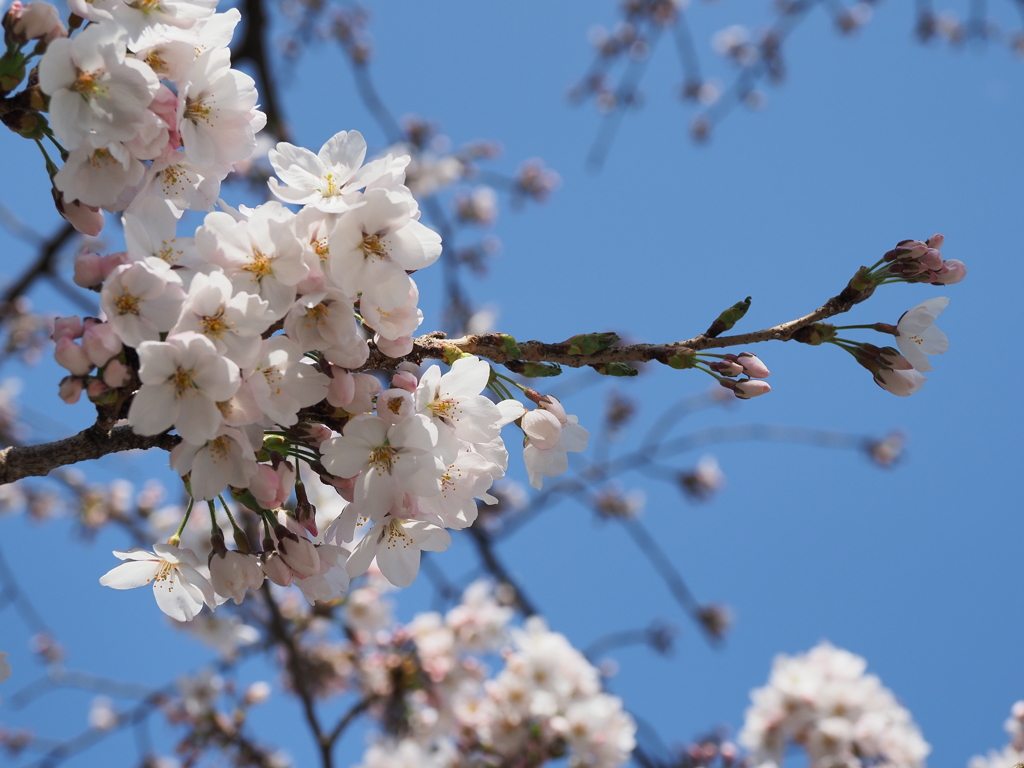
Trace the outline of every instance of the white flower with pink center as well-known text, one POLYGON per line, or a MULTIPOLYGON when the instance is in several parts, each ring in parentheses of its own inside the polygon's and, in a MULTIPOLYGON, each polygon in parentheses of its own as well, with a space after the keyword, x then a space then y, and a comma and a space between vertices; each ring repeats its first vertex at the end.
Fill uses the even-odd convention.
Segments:
POLYGON ((920 304, 903 314, 897 324, 898 335, 896 337, 897 346, 916 371, 927 372, 932 370, 932 366, 926 355, 944 354, 950 348, 947 336, 933 324, 949 303, 949 299, 945 297, 935 297, 920 304))
POLYGON ((145 341, 156 341, 177 322, 185 296, 180 279, 171 269, 170 265, 154 258, 147 258, 142 261, 121 265, 114 269, 103 285, 100 304, 110 323, 125 344, 136 348, 145 341))
POLYGON ((442 465, 432 452, 436 443, 437 430, 427 417, 415 415, 392 426, 382 418, 372 415, 361 415, 353 418, 345 425, 342 436, 332 438, 321 445, 322 462, 330 473, 341 478, 356 478, 352 501, 363 515, 378 520, 406 493, 429 497, 439 493, 442 465))
POLYGON ((39 83, 43 92, 50 96, 49 119, 55 135, 67 149, 74 150, 81 146, 104 147, 112 142, 129 141, 137 135, 145 120, 147 108, 160 87, 157 77, 147 65, 126 55, 126 34, 116 24, 100 22, 89 26, 73 38, 58 39, 50 43, 39 65, 39 83))
POLYGON ((211 340, 197 333, 188 332, 168 337, 167 342, 145 342, 138 347, 140 363, 139 377, 143 385, 136 394, 129 410, 128 419, 136 434, 156 435, 174 426, 184 440, 195 445, 201 445, 217 437, 222 420, 218 402, 229 400, 238 390, 240 381, 238 365, 219 354, 211 340))
POLYGON ((189 331, 199 333, 211 341, 218 351, 242 367, 253 365, 259 353, 262 340, 261 335, 271 324, 267 303, 254 294, 241 292, 234 293, 232 284, 223 272, 218 271, 208 274, 197 274, 192 281, 178 322, 171 331, 171 335, 189 331))
POLYGON ((196 499, 213 500, 229 486, 244 488, 248 486, 258 470, 253 447, 243 430, 222 424, 210 439, 203 441, 191 442, 186 439, 173 449, 170 457, 171 465, 182 477, 189 473, 192 497, 196 499))
POLYGON ((568 471, 567 452, 581 452, 585 450, 589 439, 589 432, 578 424, 577 416, 567 415, 559 400, 550 396, 545 396, 537 409, 527 412, 522 418, 521 425, 527 439, 524 448, 524 459, 532 488, 542 489, 543 477, 555 477, 568 471))
POLYGON ((409 297, 412 282, 406 272, 422 269, 436 261, 441 252, 441 237, 413 218, 406 198, 400 194, 374 188, 363 195, 364 204, 340 217, 329 239, 329 258, 330 274, 335 283, 351 294, 360 293, 368 303, 383 310, 389 310, 405 304, 409 297))
POLYGON ((228 213, 216 212, 207 215, 202 226, 196 230, 195 241, 200 254, 209 262, 221 268, 237 291, 256 294, 268 302, 272 321, 283 317, 291 307, 296 297, 296 286, 308 273, 308 268, 303 259, 303 251, 294 229, 295 215, 276 202, 268 202, 254 209, 248 217, 238 220, 228 213))
POLYGON ((193 63, 179 90, 178 128, 187 157, 199 166, 209 166, 215 163, 233 163, 250 158, 256 148, 255 133, 263 127, 266 119, 264 114, 255 110, 258 97, 253 78, 230 67, 230 52, 226 49, 211 49, 199 56, 193 63))
POLYGON ((138 548, 127 551, 114 551, 114 555, 125 562, 105 574, 100 580, 100 584, 115 589, 129 589, 151 584, 158 607, 167 615, 180 622, 189 621, 197 615, 205 604, 214 609, 216 605, 216 596, 209 582, 197 569, 200 565, 198 557, 190 550, 167 544, 153 544, 154 553, 138 548))

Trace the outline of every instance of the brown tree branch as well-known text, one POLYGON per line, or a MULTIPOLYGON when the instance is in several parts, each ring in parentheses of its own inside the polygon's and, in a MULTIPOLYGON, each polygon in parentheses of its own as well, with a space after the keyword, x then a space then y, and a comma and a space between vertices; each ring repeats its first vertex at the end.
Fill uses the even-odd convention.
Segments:
POLYGON ((551 343, 528 341, 518 343, 519 355, 510 353, 504 335, 496 333, 464 336, 456 339, 447 339, 439 331, 415 338, 413 351, 403 358, 390 358, 374 349, 368 361, 360 370, 392 370, 404 361, 421 362, 426 359, 444 359, 452 355, 453 350, 482 357, 496 363, 506 364, 518 361, 555 363, 569 367, 579 367, 612 363, 666 362, 672 357, 683 353, 745 345, 770 341, 789 341, 801 328, 848 311, 867 296, 847 290, 831 298, 815 311, 802 317, 754 332, 720 337, 711 337, 704 334, 685 340, 663 344, 636 344, 610 347, 592 354, 570 354, 570 342, 551 343))
POLYGON ((151 436, 139 436, 128 426, 117 427, 106 431, 94 425, 71 437, 50 443, 32 446, 13 446, 0 451, 0 486, 26 477, 45 476, 55 468, 88 460, 97 459, 109 454, 130 450, 157 447, 170 451, 180 440, 177 436, 166 434, 151 436))

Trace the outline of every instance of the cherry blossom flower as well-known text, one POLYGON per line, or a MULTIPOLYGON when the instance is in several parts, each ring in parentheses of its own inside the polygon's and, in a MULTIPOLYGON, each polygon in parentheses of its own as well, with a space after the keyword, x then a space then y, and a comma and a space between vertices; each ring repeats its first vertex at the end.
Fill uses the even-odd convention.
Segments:
POLYGON ((173 449, 170 457, 171 465, 181 476, 190 475, 190 485, 193 499, 214 500, 228 486, 246 488, 256 474, 258 467, 251 443, 242 430, 226 425, 220 425, 218 415, 218 425, 211 437, 206 440, 190 441, 186 438, 173 449))
POLYGON ((253 78, 230 67, 230 52, 226 49, 219 48, 206 51, 195 60, 179 90, 179 105, 178 126, 186 154, 190 160, 200 166, 209 166, 215 163, 233 163, 246 159, 252 155, 256 147, 255 133, 265 125, 266 119, 264 113, 254 110, 258 98, 253 78))
POLYGON ((442 375, 439 366, 430 366, 421 377, 415 394, 417 410, 428 416, 442 428, 462 440, 473 443, 491 441, 500 434, 501 412, 491 400, 481 394, 489 382, 491 371, 490 364, 481 358, 470 356, 455 360, 449 372, 442 375))
POLYGON ((363 206, 350 211, 339 219, 329 238, 329 269, 335 283, 351 296, 361 292, 368 303, 383 310, 389 310, 404 304, 409 297, 411 281, 406 272, 422 269, 436 261, 441 252, 441 237, 412 217, 408 203, 404 196, 381 189, 373 189, 365 193, 363 206))
POLYGON ((310 406, 323 400, 327 393, 329 378, 305 362, 298 345, 285 336, 276 336, 261 342, 257 349, 258 355, 250 369, 245 372, 244 381, 268 423, 290 426, 297 422, 297 414, 300 408, 310 406))
POLYGON ((218 353, 213 343, 204 336, 190 331, 169 337, 166 342, 145 342, 138 347, 140 363, 139 375, 142 385, 129 408, 128 421, 139 435, 158 434, 174 426, 185 441, 199 446, 217 437, 222 418, 216 403, 230 399, 240 387, 239 366, 218 353))
POLYGON ((374 525, 355 547, 347 565, 349 575, 353 577, 365 573, 374 557, 381 572, 394 586, 409 587, 418 575, 421 551, 445 551, 451 543, 450 533, 438 526, 421 520, 400 519, 389 516, 374 525))
MULTIPOLYGON (((275 178, 268 180, 272 193, 285 202, 310 206, 327 213, 340 214, 361 203, 359 191, 380 177, 396 161, 391 157, 362 166, 367 150, 365 139, 358 131, 341 131, 325 143, 317 154, 286 142, 279 143, 268 155, 277 176, 289 186, 281 186, 275 178)), ((408 158, 404 158, 401 169, 408 163, 408 158)))
POLYGON ((196 247, 206 260, 222 269, 236 291, 257 294, 268 303, 272 321, 284 317, 293 304, 296 294, 296 284, 308 274, 308 268, 303 259, 303 252, 294 230, 294 215, 279 203, 273 201, 264 204, 253 210, 250 216, 239 221, 228 213, 216 212, 207 215, 202 226, 195 233, 196 247))
POLYGON ((100 147, 81 146, 71 152, 65 164, 54 177, 54 185, 70 199, 77 199, 83 204, 112 209, 118 208, 118 202, 126 188, 134 187, 141 181, 146 171, 145 166, 129 152, 121 142, 110 142, 100 147))
POLYGON ((320 568, 317 573, 300 580, 296 583, 311 606, 318 600, 327 602, 341 598, 348 588, 350 579, 346 566, 349 554, 348 550, 342 547, 329 544, 320 544, 316 549, 319 559, 320 568))
POLYGON ((116 25, 101 22, 87 27, 74 38, 58 39, 50 43, 39 65, 39 80, 41 89, 50 96, 49 114, 54 133, 67 149, 73 150, 83 146, 105 146, 112 142, 131 140, 137 135, 143 123, 148 106, 159 88, 159 83, 153 71, 144 63, 126 56, 126 33, 116 25))
POLYGON ((540 490, 543 485, 543 477, 554 477, 568 471, 567 452, 580 452, 585 451, 590 432, 578 424, 577 416, 567 414, 559 401, 551 396, 544 396, 537 409, 527 412, 522 418, 522 427, 525 434, 524 459, 532 488, 540 490))
POLYGON ((933 325, 936 319, 948 305, 949 299, 945 297, 937 297, 925 301, 903 314, 897 324, 896 344, 915 370, 925 372, 932 370, 932 366, 926 355, 943 354, 949 349, 949 342, 945 334, 933 325))
POLYGON ((177 322, 185 296, 180 279, 165 262, 151 257, 141 261, 122 265, 113 270, 103 286, 100 304, 110 323, 127 346, 138 347, 145 341, 156 341, 177 322))
POLYGON ((127 551, 114 551, 114 555, 125 562, 111 570, 100 578, 100 584, 116 589, 131 589, 151 583, 158 606, 165 614, 178 621, 189 621, 197 615, 205 604, 214 609, 216 605, 215 593, 209 581, 196 570, 201 562, 191 550, 168 544, 155 543, 152 552, 137 548, 127 551))
POLYGON ((192 281, 177 324, 170 331, 171 335, 186 332, 195 332, 204 336, 213 343, 218 352, 243 367, 253 365, 260 352, 261 335, 271 323, 268 304, 255 294, 242 292, 234 293, 233 286, 223 272, 218 271, 208 274, 197 274, 192 281))
POLYGON ((344 478, 357 477, 352 497, 361 513, 375 520, 380 519, 399 499, 404 492, 427 497, 440 492, 440 465, 432 451, 436 441, 437 430, 424 415, 415 415, 393 426, 379 416, 359 415, 349 420, 343 429, 343 435, 326 441, 321 446, 322 462, 331 474, 344 478))

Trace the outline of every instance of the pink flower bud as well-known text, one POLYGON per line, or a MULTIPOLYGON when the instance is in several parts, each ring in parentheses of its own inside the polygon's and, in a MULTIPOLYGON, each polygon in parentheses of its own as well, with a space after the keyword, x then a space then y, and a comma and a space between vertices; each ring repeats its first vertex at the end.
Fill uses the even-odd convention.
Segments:
POLYGON ((97 207, 83 205, 77 200, 70 202, 64 201, 62 193, 58 193, 57 207, 60 214, 73 226, 76 231, 89 236, 95 237, 102 231, 104 224, 104 213, 97 207))
POLYGON ((110 388, 118 388, 125 385, 128 381, 130 377, 130 369, 116 358, 110 360, 106 365, 103 372, 103 380, 110 388))
POLYGON ((769 370, 758 357, 752 354, 744 352, 739 354, 736 358, 735 362, 742 366, 747 375, 751 377, 760 379, 767 378, 770 374, 769 370))
POLYGON ((131 262, 126 251, 112 253, 102 257, 101 264, 101 269, 102 279, 106 280, 109 276, 117 267, 131 262))
POLYGON ((744 370, 741 365, 731 360, 722 360, 724 361, 710 363, 708 368, 724 376, 731 377, 739 376, 744 370))
POLYGON ((339 495, 347 501, 352 502, 354 494, 354 489, 356 478, 341 478, 330 475, 321 475, 320 478, 323 483, 334 487, 339 495))
POLYGON ((276 468, 263 464, 258 465, 257 473, 250 482, 249 488, 260 505, 266 509, 278 509, 290 495, 295 482, 295 469, 287 462, 280 462, 276 468))
POLYGON ((941 249, 944 242, 944 235, 937 233, 928 239, 926 243, 930 248, 941 249))
POLYGON ((19 41, 27 41, 41 38, 47 43, 59 37, 67 37, 68 33, 61 21, 57 8, 48 3, 35 0, 23 6, 18 2, 13 3, 8 12, 5 24, 19 41))
POLYGON ((59 317, 54 320, 54 330, 51 335, 51 339, 56 342, 63 338, 77 339, 82 337, 84 328, 81 319, 77 316, 62 318, 59 317))
POLYGON ((77 285, 84 288, 91 288, 100 284, 104 278, 102 271, 102 257, 98 254, 84 250, 75 256, 73 282, 77 285))
POLYGON ((102 367, 110 360, 121 352, 123 345, 110 323, 87 322, 82 341, 83 346, 91 362, 98 367, 102 367))
POLYGON ((942 256, 940 251, 934 248, 930 248, 918 259, 918 263, 928 270, 938 270, 942 268, 943 264, 942 256))
POLYGON ((61 338, 56 345, 54 355, 56 361, 75 375, 83 376, 92 370, 93 365, 83 348, 69 338, 61 338))
POLYGON ((418 384, 416 376, 411 373, 404 371, 400 371, 394 375, 392 382, 392 387, 407 390, 405 391, 414 392, 418 384))
POLYGON ((284 561, 282 557, 276 552, 264 553, 261 557, 261 566, 266 577, 276 584, 282 587, 287 587, 291 585, 293 578, 293 572, 284 561))
POLYGON ((904 397, 915 393, 921 389, 927 378, 915 370, 896 369, 892 370, 881 369, 874 375, 874 380, 880 387, 893 394, 904 397))
POLYGON ((348 410, 346 406, 350 404, 355 394, 355 381, 353 375, 339 369, 331 367, 333 376, 329 384, 326 398, 329 404, 338 408, 342 408, 348 410))
POLYGON ((77 403, 84 388, 84 384, 81 378, 73 376, 68 376, 61 380, 59 387, 59 396, 66 404, 73 404, 77 403))
POLYGON ((766 382, 755 379, 749 379, 737 383, 736 387, 733 391, 737 398, 744 399, 750 399, 767 393, 771 391, 771 387, 766 382))
POLYGON ((332 431, 323 424, 305 423, 297 427, 305 439, 306 442, 319 449, 322 443, 333 436, 332 431))
POLYGON ((110 389, 101 379, 95 377, 88 385, 86 389, 86 394, 91 401, 95 401, 104 396, 110 389))
POLYGON ((275 536, 278 540, 277 547, 281 557, 294 574, 300 578, 304 578, 318 574, 320 566, 318 553, 315 546, 309 539, 295 535, 279 524, 274 530, 275 536))
POLYGON ((943 264, 932 284, 949 285, 958 283, 964 279, 967 273, 966 266, 961 262, 957 260, 945 260, 943 264))

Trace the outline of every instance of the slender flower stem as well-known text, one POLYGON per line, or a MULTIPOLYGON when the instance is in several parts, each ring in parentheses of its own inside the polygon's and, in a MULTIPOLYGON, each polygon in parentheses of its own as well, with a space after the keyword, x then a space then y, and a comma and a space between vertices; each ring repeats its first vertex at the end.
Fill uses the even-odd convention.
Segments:
POLYGON ((221 493, 218 497, 231 524, 234 532, 242 532, 240 528, 236 522, 229 508, 221 493))
POLYGON ((177 546, 180 542, 181 535, 188 521, 195 502, 194 498, 190 497, 184 516, 175 534, 170 537, 167 543, 172 546, 177 546))

